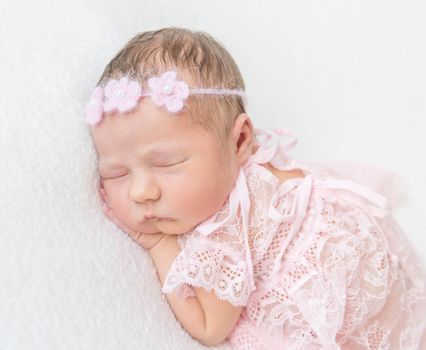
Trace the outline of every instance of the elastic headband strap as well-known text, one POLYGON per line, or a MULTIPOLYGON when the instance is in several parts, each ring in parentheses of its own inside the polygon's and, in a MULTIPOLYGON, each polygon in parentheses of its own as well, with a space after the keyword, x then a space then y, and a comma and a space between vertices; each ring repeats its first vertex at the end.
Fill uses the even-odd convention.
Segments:
POLYGON ((242 97, 246 96, 245 95, 244 91, 240 90, 232 89, 224 89, 204 88, 191 88, 193 89, 189 89, 190 94, 202 94, 223 95, 238 95, 242 97))
MULTIPOLYGON (((191 88, 193 89, 189 89, 189 95, 194 95, 198 94, 203 95, 201 94, 208 95, 237 95, 241 97, 245 97, 245 93, 241 90, 224 89, 204 88, 191 88)), ((146 92, 140 96, 145 97, 152 96, 152 92, 146 92)))

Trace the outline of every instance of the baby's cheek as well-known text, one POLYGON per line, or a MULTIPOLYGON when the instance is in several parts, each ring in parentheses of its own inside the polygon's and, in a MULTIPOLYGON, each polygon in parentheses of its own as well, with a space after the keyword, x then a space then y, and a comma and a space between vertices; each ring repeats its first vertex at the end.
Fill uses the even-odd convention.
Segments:
POLYGON ((121 216, 127 211, 125 207, 126 203, 124 193, 120 187, 113 184, 107 184, 106 182, 105 187, 104 187, 108 197, 108 203, 110 207, 113 211, 116 216, 120 215, 121 216))

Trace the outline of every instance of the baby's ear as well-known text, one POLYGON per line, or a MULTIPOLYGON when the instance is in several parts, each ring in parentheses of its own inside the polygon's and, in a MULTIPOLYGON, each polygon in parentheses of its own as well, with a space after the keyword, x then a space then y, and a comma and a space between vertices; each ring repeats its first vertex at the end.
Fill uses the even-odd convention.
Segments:
POLYGON ((236 119, 232 131, 232 142, 235 147, 236 151, 236 155, 239 165, 243 165, 247 160, 252 153, 252 148, 254 140, 253 131, 253 125, 249 116, 245 113, 241 113, 236 119))

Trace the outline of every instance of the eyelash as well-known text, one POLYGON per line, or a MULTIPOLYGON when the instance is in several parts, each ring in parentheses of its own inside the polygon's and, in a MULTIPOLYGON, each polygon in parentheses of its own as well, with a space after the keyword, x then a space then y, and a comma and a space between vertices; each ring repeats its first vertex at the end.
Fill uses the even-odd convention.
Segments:
POLYGON ((165 164, 155 165, 155 167, 163 168, 168 167, 174 166, 180 164, 184 162, 185 161, 182 161, 178 162, 165 164))
POLYGON ((120 178, 127 175, 128 174, 122 174, 124 175, 110 176, 108 177, 100 176, 102 180, 110 180, 120 178))

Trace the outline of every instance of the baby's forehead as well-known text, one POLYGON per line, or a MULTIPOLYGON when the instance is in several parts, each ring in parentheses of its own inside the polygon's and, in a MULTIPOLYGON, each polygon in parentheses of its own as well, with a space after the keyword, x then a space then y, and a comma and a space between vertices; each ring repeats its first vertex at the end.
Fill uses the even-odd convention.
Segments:
POLYGON ((98 145, 97 149, 98 161, 98 168, 103 169, 111 168, 122 165, 124 163, 128 160, 139 162, 140 161, 144 162, 145 161, 151 162, 152 161, 171 160, 182 155, 188 155, 195 150, 187 143, 176 141, 178 140, 173 140, 165 141, 163 140, 158 142, 137 144, 133 146, 125 147, 121 147, 121 145, 111 145, 111 147, 105 147, 98 145))
POLYGON ((148 117, 146 121, 140 115, 135 115, 125 120, 122 116, 111 116, 108 118, 121 118, 115 120, 106 118, 98 124, 90 127, 92 138, 99 156, 113 157, 121 153, 130 152, 137 154, 141 157, 147 157, 152 158, 184 152, 188 153, 191 149, 204 148, 217 148, 221 142, 213 132, 183 116, 168 116, 164 119, 155 121, 155 116, 153 123, 149 123, 148 117), (132 118, 141 118, 137 120, 132 118))

